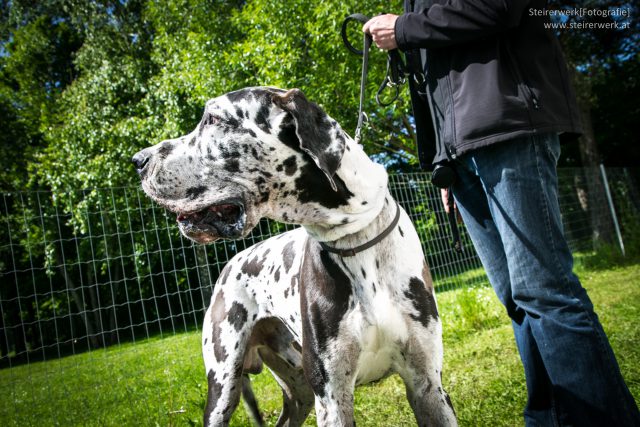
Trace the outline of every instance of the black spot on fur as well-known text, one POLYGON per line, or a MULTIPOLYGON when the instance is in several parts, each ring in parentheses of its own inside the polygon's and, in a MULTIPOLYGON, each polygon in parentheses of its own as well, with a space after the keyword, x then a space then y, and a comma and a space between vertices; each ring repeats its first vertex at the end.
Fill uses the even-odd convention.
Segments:
POLYGON ((398 225, 398 229, 401 235, 401 237, 404 237, 404 233, 401 227, 399 226, 398 225))
POLYGON ((225 361, 228 357, 226 350, 223 346, 221 340, 221 329, 220 325, 226 316, 224 296, 222 291, 217 294, 217 295, 211 308, 212 338, 214 353, 217 361, 225 361))
POLYGON ((223 146, 219 148, 222 159, 239 158, 241 157, 241 153, 237 150, 230 150, 223 146))
POLYGON ((240 121, 238 120, 239 119, 228 114, 226 114, 225 119, 225 121, 224 121, 226 125, 234 129, 239 128, 240 126, 240 121))
POLYGON ((455 410, 448 394, 446 393, 444 393, 445 397, 445 401, 446 403, 451 409, 454 413, 455 415, 455 410))
POLYGON ((192 187, 187 189, 185 193, 185 196, 190 199, 193 200, 200 196, 201 195, 207 190, 207 186, 199 186, 197 187, 192 187))
POLYGON ((280 267, 278 267, 278 268, 274 274, 274 278, 276 282, 278 282, 280 278, 280 267))
POLYGON ((291 176, 294 175, 297 170, 296 157, 297 156, 291 156, 288 158, 283 162, 284 170, 287 176, 291 176))
POLYGON ((253 259, 249 260, 247 259, 242 266, 241 271, 249 276, 257 277, 262 270, 264 265, 264 257, 261 261, 257 255, 253 259))
POLYGON ((166 158, 172 152, 174 148, 172 144, 168 141, 163 143, 160 147, 158 151, 159 158, 162 160, 166 158))
POLYGON ((258 111, 254 120, 256 124, 260 129, 266 133, 270 133, 271 131, 268 119, 269 115, 269 108, 267 104, 263 104, 258 111))
POLYGON ((428 290, 423 281, 413 276, 410 280, 408 289, 403 293, 407 298, 412 301, 414 307, 418 314, 411 314, 411 317, 415 320, 423 324, 426 328, 430 322, 429 317, 436 321, 438 318, 438 313, 432 289, 428 290))
POLYGON ((221 274, 217 282, 218 284, 223 285, 227 282, 231 269, 230 264, 227 264, 221 273, 221 274))
POLYGON ((221 395, 223 386, 218 382, 216 381, 213 370, 210 370, 207 375, 208 387, 208 395, 207 402, 204 414, 204 426, 207 427, 209 424, 208 420, 209 416, 214 410, 221 395))
POLYGON ((289 114, 282 121, 280 130, 278 134, 278 139, 290 148, 298 152, 303 152, 300 146, 300 143, 295 130, 295 125, 293 119, 289 114))
POLYGON ((348 200, 354 196, 346 186, 343 180, 336 175, 333 178, 337 188, 337 192, 333 190, 327 177, 316 165, 310 162, 300 168, 301 172, 300 176, 295 180, 295 187, 298 192, 298 198, 301 203, 306 203, 315 202, 327 208, 337 208, 348 204, 348 200))
POLYGON ((246 322, 247 320, 247 311, 244 306, 236 301, 235 300, 228 313, 227 317, 230 324, 233 325, 236 331, 240 331, 246 322))
POLYGON ((291 242, 287 243, 283 249, 282 256, 283 254, 283 264, 285 268, 285 272, 288 273, 293 263, 295 257, 294 242, 290 241, 291 242))
POLYGON ((240 171, 239 161, 236 159, 232 159, 225 162, 225 166, 224 167, 227 171, 232 173, 236 173, 240 171))
POLYGON ((249 100, 251 95, 250 90, 247 88, 244 88, 228 93, 227 92, 226 97, 233 103, 238 103, 241 101, 249 100))
POLYGON ((297 288, 298 288, 299 278, 299 276, 297 275, 291 277, 290 285, 289 289, 291 293, 291 296, 294 296, 297 288))

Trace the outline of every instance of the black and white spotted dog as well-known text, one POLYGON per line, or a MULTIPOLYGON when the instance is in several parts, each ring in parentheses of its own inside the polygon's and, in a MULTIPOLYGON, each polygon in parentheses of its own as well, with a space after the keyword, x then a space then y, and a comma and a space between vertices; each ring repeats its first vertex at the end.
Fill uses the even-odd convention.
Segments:
POLYGON ((142 179, 143 190, 156 202, 176 213, 181 233, 199 243, 210 243, 220 238, 237 239, 247 235, 263 216, 303 227, 271 238, 236 255, 226 266, 216 284, 203 327, 203 353, 209 385, 204 425, 227 425, 239 401, 246 373, 259 372, 264 361, 283 390, 284 406, 277 425, 300 426, 314 404, 319 426, 353 426, 353 388, 398 372, 406 384, 408 398, 420 426, 456 425, 454 410, 441 384, 442 354, 441 330, 432 283, 416 231, 406 213, 395 202, 387 189, 387 175, 383 167, 372 162, 339 125, 299 91, 257 87, 236 91, 209 101, 200 125, 187 136, 161 142, 138 153, 132 158, 142 179))

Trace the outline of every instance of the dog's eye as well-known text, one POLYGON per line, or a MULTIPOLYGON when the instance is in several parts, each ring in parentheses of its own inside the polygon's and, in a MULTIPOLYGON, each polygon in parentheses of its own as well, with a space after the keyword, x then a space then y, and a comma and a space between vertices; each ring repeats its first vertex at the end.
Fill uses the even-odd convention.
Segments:
POLYGON ((204 117, 203 122, 203 126, 214 125, 220 123, 221 119, 219 117, 215 116, 212 114, 208 114, 204 117))

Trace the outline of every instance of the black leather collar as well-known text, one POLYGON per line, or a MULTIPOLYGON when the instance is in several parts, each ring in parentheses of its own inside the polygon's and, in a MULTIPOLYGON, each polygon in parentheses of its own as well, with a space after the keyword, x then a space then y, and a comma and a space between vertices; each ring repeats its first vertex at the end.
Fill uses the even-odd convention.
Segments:
POLYGON ((381 233, 373 239, 365 243, 354 248, 341 249, 332 247, 323 242, 319 242, 323 249, 331 253, 337 254, 342 257, 349 257, 354 256, 358 253, 370 248, 374 246, 390 234, 399 222, 400 214, 400 207, 396 201, 396 214, 390 225, 381 233))

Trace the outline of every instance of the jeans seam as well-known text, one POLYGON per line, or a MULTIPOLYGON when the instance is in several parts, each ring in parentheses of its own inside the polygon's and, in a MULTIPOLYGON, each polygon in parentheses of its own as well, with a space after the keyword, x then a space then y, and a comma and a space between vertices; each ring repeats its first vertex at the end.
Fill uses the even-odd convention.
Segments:
MULTIPOLYGON (((569 280, 563 270, 560 262, 558 258, 558 249, 553 238, 551 223, 551 217, 548 196, 546 192, 543 177, 541 161, 541 156, 546 154, 541 152, 541 148, 547 150, 547 154, 552 157, 551 152, 546 136, 534 135, 532 140, 536 161, 536 171, 538 180, 542 206, 544 215, 545 235, 549 243, 552 250, 553 267, 558 272, 561 279, 563 288, 570 294, 572 298, 578 301, 581 310, 585 311, 582 301, 575 296, 574 292, 570 289, 569 280)), ((551 415, 553 426, 560 427, 560 421, 558 415, 559 407, 555 398, 552 394, 551 405, 551 415)), ((587 316, 589 320, 590 327, 593 329, 594 325, 591 316, 587 316)))
MULTIPOLYGON (((543 186, 543 176, 540 157, 544 154, 540 152, 540 143, 544 143, 545 148, 551 156, 551 151, 547 144, 546 138, 540 138, 539 140, 534 136, 534 148, 536 159, 536 166, 538 177, 538 181, 540 184, 540 193, 542 196, 542 201, 545 224, 545 236, 550 244, 553 254, 554 268, 559 274, 561 278, 563 286, 571 295, 571 297, 575 299, 579 302, 581 309, 585 310, 583 303, 575 294, 572 289, 568 286, 570 282, 569 278, 562 268, 562 266, 558 258, 558 251, 559 249, 555 243, 551 228, 551 218, 549 201, 543 186)), ((593 322, 590 315, 589 320, 593 327, 593 322)))
MULTIPOLYGON (((561 264, 557 256, 558 250, 553 238, 551 230, 551 223, 549 202, 548 197, 543 196, 542 201, 545 219, 545 228, 546 236, 550 243, 553 253, 554 267, 559 272, 565 289, 572 298, 577 301, 581 310, 586 313, 590 328, 594 334, 598 344, 598 349, 601 356, 605 361, 608 357, 606 349, 607 345, 603 340, 603 333, 597 328, 593 317, 594 313, 587 311, 581 299, 577 298, 573 290, 569 285, 570 281, 569 278, 562 269, 561 264)), ((541 158, 540 145, 544 144, 544 149, 546 149, 551 156, 551 152, 546 136, 537 135, 532 137, 536 159, 536 165, 538 177, 541 187, 541 192, 544 196, 545 192, 542 189, 543 182, 542 177, 541 158)), ((616 381, 616 393, 619 400, 624 402, 624 394, 621 389, 619 381, 616 381)), ((606 363, 607 367, 607 374, 612 378, 618 377, 611 363, 606 363)), ((557 423, 557 407, 554 399, 552 405, 554 409, 553 414, 554 419, 557 423)))

